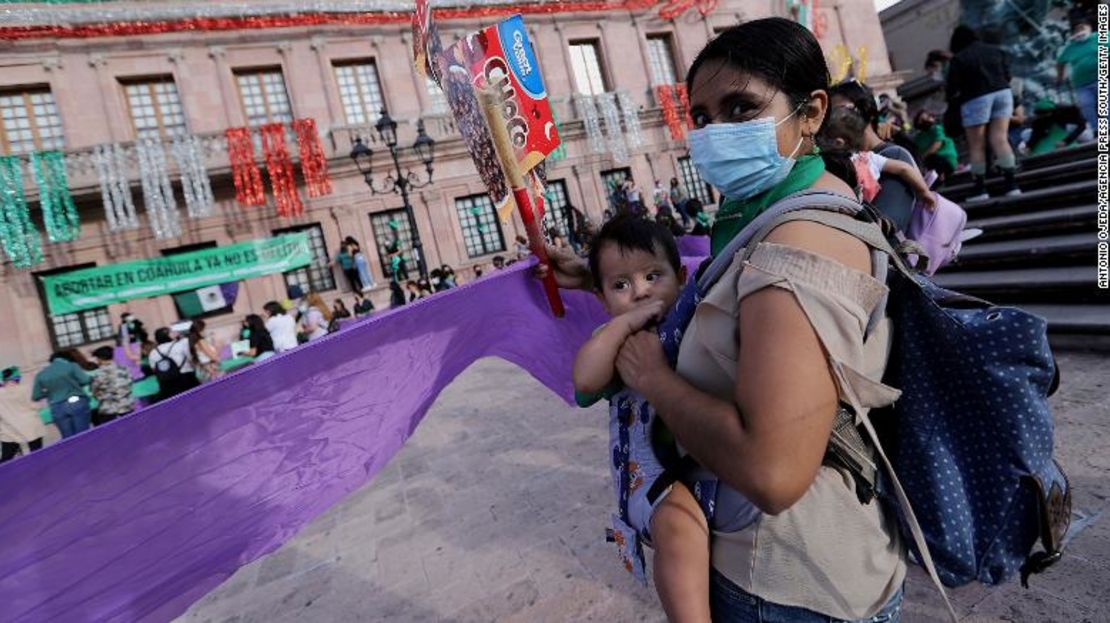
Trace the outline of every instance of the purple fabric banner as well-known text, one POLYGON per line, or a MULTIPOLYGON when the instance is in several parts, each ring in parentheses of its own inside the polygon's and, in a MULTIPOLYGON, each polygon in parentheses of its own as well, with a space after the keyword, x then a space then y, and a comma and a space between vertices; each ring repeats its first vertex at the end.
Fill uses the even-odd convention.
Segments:
POLYGON ((571 368, 576 350, 607 317, 592 294, 563 291, 568 316, 560 321, 552 318, 538 281, 531 277, 532 260, 406 307, 353 321, 334 334, 151 407, 0 466, 0 619, 19 621, 169 621, 241 567, 280 546, 314 518, 373 477, 412 434, 440 391, 476 359, 495 355, 516 364, 572 404, 571 368))
POLYGON ((564 292, 568 317, 553 320, 538 283, 530 275, 528 262, 509 269, 405 307, 351 323, 342 331, 124 418, 0 466, 0 602, 5 620, 124 621, 164 621, 172 619, 242 566, 277 548, 316 516, 373 477, 411 435, 439 392, 476 359, 494 355, 519 365, 568 402, 572 401, 571 367, 575 351, 606 316, 588 293, 564 292))
POLYGON ((710 253, 710 240, 709 236, 700 236, 686 235, 677 238, 677 244, 680 256, 684 258, 691 257, 707 257, 710 253))

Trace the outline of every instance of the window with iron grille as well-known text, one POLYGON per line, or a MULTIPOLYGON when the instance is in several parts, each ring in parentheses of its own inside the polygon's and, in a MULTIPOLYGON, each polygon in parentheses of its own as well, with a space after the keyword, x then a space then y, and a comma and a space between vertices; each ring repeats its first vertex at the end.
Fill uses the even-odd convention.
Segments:
POLYGON ((652 80, 652 86, 676 84, 677 80, 675 70, 676 64, 674 60, 672 38, 670 34, 661 34, 657 35, 648 35, 647 40, 652 80))
POLYGON ((600 175, 602 179, 605 191, 608 196, 613 194, 614 189, 619 188, 624 181, 632 176, 630 167, 623 167, 621 168, 613 169, 602 171, 600 175))
POLYGON ((545 195, 545 209, 543 217, 543 225, 545 232, 551 228, 555 228, 565 239, 569 234, 569 226, 566 215, 566 208, 569 203, 565 180, 548 180, 545 195))
POLYGON ((692 161, 689 157, 680 157, 678 160, 683 187, 688 197, 693 198, 697 198, 704 205, 708 205, 715 202, 714 193, 711 186, 703 180, 692 161))
POLYGON ((569 49, 576 90, 579 94, 590 95, 596 95, 606 92, 608 89, 601 63, 599 49, 599 39, 572 41, 569 45, 569 49))
POLYGON ((414 255, 412 230, 405 210, 400 209, 371 213, 370 218, 373 233, 379 252, 379 258, 383 273, 388 276, 392 276, 392 267, 390 263, 390 254, 395 251, 400 253, 402 257, 407 258, 407 266, 411 271, 415 268, 417 259, 414 255))
POLYGON ((430 108, 428 112, 431 114, 446 114, 449 110, 448 103, 444 92, 435 82, 432 78, 426 76, 425 79, 426 90, 430 101, 430 108))
POLYGON ((186 121, 176 84, 171 76, 162 76, 156 78, 140 81, 130 81, 123 84, 135 133, 138 138, 165 138, 187 133, 186 121))
POLYGON ((485 193, 456 199, 455 202, 467 252, 470 258, 501 252, 506 250, 503 234, 498 216, 491 200, 485 193))
POLYGON ((291 106, 281 68, 236 71, 236 77, 242 107, 249 126, 256 127, 269 123, 289 123, 293 118, 291 106))
POLYGON ((304 232, 308 235, 308 241, 314 258, 310 265, 283 273, 287 289, 297 285, 302 293, 327 291, 336 289, 336 283, 334 275, 331 269, 331 258, 328 253, 322 229, 319 223, 313 223, 272 230, 274 235, 304 232))
POLYGON ((53 347, 57 349, 75 347, 89 343, 112 338, 115 333, 107 306, 72 313, 52 315, 47 305, 47 299, 42 280, 38 278, 50 275, 58 275, 77 270, 97 266, 93 262, 35 272, 37 286, 48 326, 53 347))
POLYGON ((353 125, 360 124, 364 125, 376 123, 384 108, 384 102, 376 63, 372 60, 360 60, 351 62, 335 63, 334 71, 347 123, 353 125))
POLYGON ((61 150, 64 145, 62 125, 52 93, 48 87, 38 87, 0 92, 0 142, 5 153, 12 154, 28 153, 40 150, 61 150))

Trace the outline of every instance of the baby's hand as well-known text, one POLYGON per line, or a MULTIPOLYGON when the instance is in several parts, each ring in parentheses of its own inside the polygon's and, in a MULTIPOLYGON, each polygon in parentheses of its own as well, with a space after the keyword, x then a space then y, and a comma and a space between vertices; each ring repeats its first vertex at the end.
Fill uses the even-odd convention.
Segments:
POLYGON ((664 312, 664 307, 662 302, 658 301, 651 302, 625 313, 621 317, 626 326, 629 333, 633 333, 642 329, 654 320, 661 320, 664 312))
POLYGON ((935 211, 937 203, 936 195, 931 191, 926 191, 919 196, 919 201, 921 201, 924 207, 930 212, 935 211))

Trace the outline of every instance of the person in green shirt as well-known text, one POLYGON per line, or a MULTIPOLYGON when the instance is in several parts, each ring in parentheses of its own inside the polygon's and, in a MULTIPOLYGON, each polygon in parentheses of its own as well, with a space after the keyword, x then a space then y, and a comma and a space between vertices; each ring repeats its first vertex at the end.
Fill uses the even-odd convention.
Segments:
POLYGON ((936 171, 939 180, 942 181, 954 173, 957 165, 957 152, 954 141, 946 135, 942 124, 938 124, 935 115, 927 109, 923 109, 916 115, 914 124, 917 131, 914 138, 918 158, 924 167, 936 171))
POLYGON ((1097 114, 1096 110, 1099 38, 1093 34, 1093 21, 1086 13, 1078 13, 1071 18, 1072 35, 1057 57, 1057 85, 1063 85, 1067 74, 1074 90, 1076 103, 1092 130, 1097 130, 1097 114))
POLYGON ((92 377, 61 352, 55 352, 51 357, 49 365, 37 374, 33 383, 32 400, 48 400, 51 416, 64 439, 91 428, 91 414, 90 401, 83 388, 92 382, 92 377))
POLYGON ((351 251, 348 243, 344 242, 335 258, 335 262, 348 279, 352 292, 361 292, 363 283, 362 285, 356 266, 355 257, 351 251))

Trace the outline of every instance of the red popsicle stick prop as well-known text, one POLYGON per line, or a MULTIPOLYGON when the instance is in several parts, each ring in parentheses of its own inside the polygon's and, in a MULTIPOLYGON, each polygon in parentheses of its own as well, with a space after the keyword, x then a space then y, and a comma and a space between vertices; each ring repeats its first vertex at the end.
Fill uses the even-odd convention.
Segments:
POLYGON ((565 310, 559 294, 556 280, 546 251, 545 240, 540 227, 540 221, 535 210, 523 176, 520 171, 508 131, 501 118, 499 97, 484 88, 479 94, 479 101, 488 124, 497 155, 510 186, 524 225, 531 252, 537 257, 542 265, 548 268, 546 276, 542 279, 545 292, 554 315, 560 318, 565 315, 565 310))

